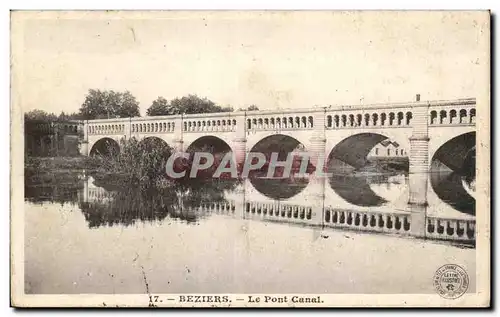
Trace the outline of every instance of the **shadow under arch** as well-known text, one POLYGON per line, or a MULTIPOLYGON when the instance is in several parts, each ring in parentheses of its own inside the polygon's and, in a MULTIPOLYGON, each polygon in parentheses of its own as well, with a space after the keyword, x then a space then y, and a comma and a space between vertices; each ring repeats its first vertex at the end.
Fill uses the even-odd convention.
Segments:
MULTIPOLYGON (((388 202, 385 198, 378 196, 372 189, 370 184, 375 183, 388 182, 388 176, 405 172, 408 160, 407 157, 394 157, 395 162, 391 163, 383 163, 388 166, 392 164, 396 166, 396 170, 392 171, 385 171, 381 170, 381 166, 366 166, 369 162, 367 156, 374 147, 383 141, 389 139, 387 136, 376 133, 359 133, 346 138, 333 147, 328 156, 327 171, 332 174, 329 180, 330 185, 333 191, 343 199, 349 203, 357 206, 372 207, 380 206, 388 202), (360 173, 353 173, 365 167, 368 168, 368 174, 360 173)), ((391 159, 390 155, 387 159, 391 159)))
POLYGON ((102 138, 97 141, 92 147, 89 155, 92 156, 108 156, 115 155, 120 153, 120 148, 119 144, 116 140, 109 138, 102 138))
MULTIPOLYGON (((462 175, 475 175, 475 158, 476 138, 476 134, 474 131, 459 135, 447 141, 437 149, 432 158, 431 162, 437 161, 449 169, 462 175)), ((437 166, 431 165, 431 171, 436 169, 437 166)))
POLYGON ((329 163, 328 166, 330 172, 333 167, 330 166, 332 162, 345 164, 357 169, 361 168, 367 164, 367 156, 374 147, 381 142, 390 138, 384 135, 376 133, 359 133, 346 138, 333 147, 328 156, 329 163))
MULTIPOLYGON (((185 150, 189 155, 189 160, 182 159, 183 168, 186 172, 185 177, 190 177, 191 171, 195 153, 200 152, 213 154, 214 162, 210 168, 197 171, 196 178, 205 179, 212 179, 220 164, 227 153, 231 153, 233 151, 229 144, 219 137, 209 135, 207 136, 201 136, 191 143, 185 150)), ((219 178, 230 178, 231 173, 222 173, 219 178)), ((199 162, 202 164, 206 163, 206 159, 202 157, 199 162)), ((229 167, 227 164, 225 167, 229 167)))
POLYGON ((475 200, 464 187, 468 184, 472 186, 475 181, 476 147, 476 132, 468 132, 455 137, 444 143, 433 155, 430 166, 430 179, 431 187, 438 197, 441 200, 460 212, 475 216, 475 200))
POLYGON ((213 154, 218 154, 223 153, 232 152, 232 149, 229 144, 219 137, 209 135, 207 136, 202 136, 193 141, 186 149, 186 152, 192 152, 196 151, 209 152, 213 154))
POLYGON ((349 203, 357 206, 372 207, 380 206, 388 202, 387 200, 379 196, 371 189, 370 184, 371 179, 364 177, 358 177, 346 175, 332 175, 329 180, 330 185, 336 194, 349 203))
MULTIPOLYGON (((283 168, 277 167, 273 178, 266 178, 268 170, 268 166, 272 153, 278 153, 278 161, 286 161, 288 154, 294 151, 305 151, 305 146, 299 141, 291 136, 280 134, 275 134, 266 137, 257 142, 249 152, 254 152, 263 153, 266 157, 266 163, 260 170, 249 172, 249 178, 252 185, 259 192, 265 196, 272 199, 279 200, 288 199, 302 192, 307 186, 309 182, 307 178, 295 178, 294 175, 300 166, 301 160, 298 158, 293 161, 291 177, 281 178, 283 168)), ((310 163, 307 169, 309 173, 315 169, 310 163)))

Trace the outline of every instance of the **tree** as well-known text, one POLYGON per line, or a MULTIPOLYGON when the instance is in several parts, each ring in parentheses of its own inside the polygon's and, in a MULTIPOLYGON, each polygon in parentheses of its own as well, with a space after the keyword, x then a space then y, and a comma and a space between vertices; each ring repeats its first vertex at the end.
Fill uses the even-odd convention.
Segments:
POLYGON ((56 122, 64 122, 77 120, 81 119, 79 114, 77 113, 65 114, 67 113, 61 112, 58 116, 53 113, 47 113, 45 110, 35 109, 28 112, 24 115, 26 121, 33 121, 56 122))
POLYGON ((259 110, 258 106, 257 106, 254 104, 251 105, 246 108, 247 109, 243 108, 239 108, 238 111, 257 111, 259 110))
POLYGON ((167 99, 164 98, 160 96, 155 100, 153 101, 151 106, 147 109, 146 114, 148 116, 156 116, 167 115, 171 114, 171 109, 167 99))
POLYGON ((201 98, 195 95, 189 95, 181 98, 174 98, 169 104, 163 97, 158 97, 148 109, 147 112, 148 115, 165 115, 188 114, 204 113, 229 112, 234 110, 229 106, 223 107, 206 98, 201 98))
POLYGON ((24 115, 25 117, 25 121, 44 121, 48 122, 57 120, 57 116, 55 114, 51 113, 47 113, 47 112, 43 110, 36 109, 30 111, 24 115))
POLYGON ((67 114, 62 111, 57 118, 57 121, 63 122, 65 121, 82 120, 82 117, 80 113, 73 113, 67 114))
POLYGON ((133 95, 129 91, 121 92, 116 92, 112 90, 108 91, 105 91, 90 89, 79 111, 83 119, 114 118, 135 117, 140 116, 139 107, 138 108, 139 103, 133 95))

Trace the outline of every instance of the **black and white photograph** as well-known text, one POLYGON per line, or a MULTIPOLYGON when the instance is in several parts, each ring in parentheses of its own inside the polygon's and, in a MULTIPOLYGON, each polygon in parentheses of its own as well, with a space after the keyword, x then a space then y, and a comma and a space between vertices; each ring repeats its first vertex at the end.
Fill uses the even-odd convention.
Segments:
POLYGON ((351 307, 368 306, 485 307, 490 304, 490 148, 490 11, 11 11, 11 198, 12 306, 19 307, 351 307))

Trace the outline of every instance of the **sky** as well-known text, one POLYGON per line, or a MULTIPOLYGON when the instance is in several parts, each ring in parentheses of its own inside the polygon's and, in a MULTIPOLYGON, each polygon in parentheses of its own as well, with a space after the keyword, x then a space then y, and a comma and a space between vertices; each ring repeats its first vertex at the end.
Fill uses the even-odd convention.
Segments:
POLYGON ((19 103, 24 111, 39 109, 54 113, 78 111, 89 89, 129 90, 139 100, 141 115, 159 95, 169 100, 191 94, 207 98, 221 105, 230 105, 237 109, 255 103, 260 109, 293 108, 347 104, 359 104, 412 101, 417 93, 425 100, 476 97, 488 69, 488 18, 485 13, 457 12, 255 12, 93 12, 19 12, 12 15, 12 37, 13 93, 19 92, 19 103))

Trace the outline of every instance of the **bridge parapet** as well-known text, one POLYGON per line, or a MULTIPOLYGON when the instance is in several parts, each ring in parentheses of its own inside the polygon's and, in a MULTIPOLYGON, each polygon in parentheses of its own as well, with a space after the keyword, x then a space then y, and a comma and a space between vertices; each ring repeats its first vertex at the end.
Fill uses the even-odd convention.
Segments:
POLYGON ((427 217, 426 236, 430 238, 442 240, 465 241, 475 241, 475 226, 476 222, 475 219, 451 219, 436 217, 427 217))
POLYGON ((237 127, 237 120, 229 118, 227 119, 188 119, 184 120, 183 132, 187 133, 194 132, 232 132, 236 131, 237 127))
POLYGON ((277 221, 282 222, 290 222, 308 224, 314 224, 315 218, 313 214, 313 207, 294 204, 272 202, 268 203, 258 202, 246 202, 245 207, 245 216, 253 219, 277 221))
POLYGON ((366 109, 361 110, 361 109, 350 111, 327 110, 326 127, 328 129, 353 128, 385 127, 411 127, 413 115, 410 107, 404 107, 396 108, 391 108, 374 109, 370 110, 366 109))
POLYGON ((313 111, 301 113, 300 111, 290 112, 270 113, 251 112, 247 115, 246 122, 246 129, 248 134, 257 131, 278 131, 305 130, 309 129, 310 130, 314 128, 314 120, 312 115, 310 115, 313 111))
POLYGON ((434 103, 429 105, 429 127, 440 126, 471 125, 475 125, 476 117, 476 103, 475 99, 464 99, 451 102, 434 103))
POLYGON ((125 129, 131 118, 122 118, 120 119, 102 119, 86 121, 86 132, 90 135, 121 135, 125 133, 125 129))
POLYGON ((411 235, 411 214, 402 212, 382 212, 364 211, 340 210, 326 207, 325 210, 325 216, 324 218, 326 226, 336 228, 343 228, 364 231, 369 231, 385 233, 396 233, 402 235, 411 235))
POLYGON ((174 133, 175 129, 175 122, 172 118, 166 119, 162 118, 160 119, 156 118, 151 120, 136 120, 131 122, 131 132, 134 133, 174 133))
POLYGON ((198 208, 198 211, 203 212, 209 213, 224 214, 234 214, 235 212, 235 202, 232 200, 222 200, 224 201, 213 202, 209 202, 201 203, 198 208))
POLYGON ((102 119, 86 121, 88 134, 111 135, 127 133, 127 126, 133 133, 174 133, 181 127, 184 133, 197 132, 234 132, 238 130, 238 126, 245 118, 244 129, 247 132, 267 130, 271 131, 310 130, 317 128, 319 123, 314 118, 324 112, 326 129, 383 127, 411 127, 414 122, 414 109, 419 108, 428 108, 429 126, 442 125, 474 125, 476 116, 476 102, 474 98, 448 101, 424 101, 405 103, 357 105, 348 105, 295 109, 265 110, 261 111, 235 112, 145 117, 113 119, 102 119), (182 127, 177 126, 176 122, 181 122, 182 127))
POLYGON ((88 186, 88 189, 86 194, 87 196, 87 201, 85 202, 101 203, 105 203, 110 201, 114 199, 116 193, 114 192, 107 191, 100 187, 94 186, 88 186))

